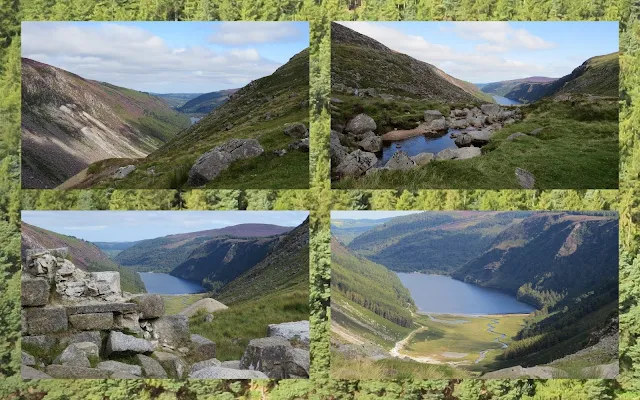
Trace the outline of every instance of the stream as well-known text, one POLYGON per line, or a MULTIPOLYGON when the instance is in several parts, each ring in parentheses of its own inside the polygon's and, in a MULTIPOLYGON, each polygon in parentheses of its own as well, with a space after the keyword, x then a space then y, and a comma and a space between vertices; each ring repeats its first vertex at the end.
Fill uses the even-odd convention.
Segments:
MULTIPOLYGON (((494 319, 487 324, 487 332, 497 334, 501 336, 495 337, 493 341, 500 344, 503 349, 508 348, 507 344, 500 340, 506 338, 506 334, 497 332, 496 333, 495 328, 496 328, 494 324, 498 324, 500 320, 494 319)), ((476 364, 480 362, 485 358, 487 353, 494 349, 488 349, 480 352, 478 357, 474 363, 476 364)))

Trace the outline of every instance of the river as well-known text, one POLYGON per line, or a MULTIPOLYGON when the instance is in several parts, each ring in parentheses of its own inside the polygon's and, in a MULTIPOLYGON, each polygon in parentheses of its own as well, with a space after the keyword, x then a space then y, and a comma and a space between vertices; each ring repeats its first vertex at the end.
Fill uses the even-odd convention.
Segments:
POLYGON ((140 272, 140 276, 146 287, 148 293, 163 294, 185 294, 206 292, 206 289, 196 282, 175 277, 166 273, 140 272))
POLYGON ((404 151, 410 156, 414 156, 421 153, 427 152, 435 154, 447 148, 457 148, 453 139, 450 137, 451 133, 458 130, 449 129, 447 133, 440 137, 436 138, 427 137, 423 135, 416 136, 403 140, 391 142, 385 142, 382 152, 382 158, 379 164, 383 165, 398 151, 404 151))
POLYGON ((456 280, 448 276, 414 273, 396 273, 404 286, 408 288, 420 313, 480 315, 527 313, 534 311, 534 307, 519 301, 515 297, 505 293, 456 280))

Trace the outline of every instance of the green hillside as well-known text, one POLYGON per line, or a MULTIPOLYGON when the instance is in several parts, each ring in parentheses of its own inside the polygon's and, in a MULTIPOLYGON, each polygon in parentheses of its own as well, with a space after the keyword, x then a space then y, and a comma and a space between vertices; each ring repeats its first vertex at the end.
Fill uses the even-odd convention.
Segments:
POLYGON ((390 219, 386 218, 384 219, 331 219, 331 234, 337 238, 339 242, 346 246, 355 238, 374 227, 390 219))
POLYGON ((46 230, 23 222, 21 231, 22 233, 22 250, 24 254, 26 249, 48 249, 64 247, 68 248, 71 259, 75 266, 83 270, 91 272, 110 271, 116 271, 120 273, 121 287, 123 291, 134 293, 141 293, 146 292, 145 286, 138 273, 127 268, 123 267, 112 260, 94 244, 81 239, 46 230))
POLYGON ((229 99, 229 96, 237 91, 237 89, 229 89, 225 90, 217 91, 200 95, 189 100, 181 106, 177 108, 179 112, 194 114, 207 114, 220 106, 229 99))
MULTIPOLYGON (((185 187, 189 171, 198 157, 215 147, 233 138, 253 138, 258 140, 264 149, 264 153, 257 157, 234 163, 206 186, 213 188, 232 188, 236 189, 253 188, 307 188, 309 183, 309 154, 301 151, 289 151, 283 156, 273 155, 273 150, 285 148, 297 139, 284 135, 285 125, 293 123, 303 123, 308 126, 309 110, 308 106, 309 92, 309 51, 304 50, 293 57, 271 75, 256 80, 235 92, 228 101, 145 158, 135 161, 136 170, 117 183, 119 187, 152 189, 157 188, 176 188, 185 187), (154 168, 154 175, 146 173, 149 168, 154 168)), ((132 164, 131 160, 114 159, 106 163, 97 163, 81 185, 99 188, 113 187, 114 183, 112 179, 102 176, 103 172, 124 165, 132 164), (101 178, 94 180, 91 175, 101 178)))
POLYGON ((414 306, 410 293, 402 284, 396 275, 383 266, 354 255, 333 237, 331 241, 332 261, 332 278, 331 282, 332 290, 339 292, 347 299, 362 306, 389 321, 404 327, 410 327, 412 323, 411 310, 414 306))

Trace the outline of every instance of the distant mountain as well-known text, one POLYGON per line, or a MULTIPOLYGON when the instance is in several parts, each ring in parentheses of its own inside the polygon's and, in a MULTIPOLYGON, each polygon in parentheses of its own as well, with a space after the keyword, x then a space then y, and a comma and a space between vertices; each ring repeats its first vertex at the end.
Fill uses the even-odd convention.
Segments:
POLYGON ((85 271, 93 272, 104 271, 116 271, 120 272, 121 284, 122 290, 132 293, 140 293, 146 291, 145 286, 137 272, 130 270, 119 265, 111 259, 94 244, 77 238, 57 233, 22 222, 21 228, 22 240, 22 255, 24 260, 27 249, 48 249, 64 247, 68 248, 71 259, 75 266, 85 271))
POLYGON ((298 227, 282 236, 265 258, 245 272, 235 278, 215 293, 214 297, 227 305, 250 300, 258 297, 262 297, 275 292, 282 292, 292 288, 308 289, 309 285, 309 223, 308 218, 298 227))
POLYGON ((540 77, 534 76, 536 77, 529 77, 518 79, 495 82, 480 84, 476 84, 483 92, 495 95, 506 97, 511 91, 518 90, 518 88, 532 88, 536 84, 553 82, 557 78, 540 77))
POLYGON ((569 74, 560 78, 548 81, 538 79, 532 80, 525 78, 523 82, 513 81, 498 82, 482 85, 481 90, 486 93, 499 95, 510 99, 528 103, 536 101, 544 97, 556 97, 561 95, 582 94, 610 97, 618 97, 619 83, 618 85, 619 69, 618 52, 590 58, 576 68, 569 74))
POLYGON ((332 23, 331 39, 332 43, 331 54, 331 73, 333 91, 341 86, 362 89, 373 89, 378 93, 414 98, 428 101, 447 102, 481 103, 494 102, 491 96, 485 94, 473 84, 453 77, 434 66, 388 48, 379 42, 337 23, 332 23))
POLYGON ((331 219, 331 232, 343 245, 347 245, 356 237, 362 234, 368 230, 391 219, 392 218, 386 218, 382 219, 331 219))
POLYGON ((115 260, 123 266, 129 267, 141 272, 170 272, 178 266, 188 260, 192 252, 211 239, 222 236, 231 236, 252 238, 272 236, 288 232, 293 228, 267 224, 240 224, 222 228, 167 236, 158 238, 139 241, 133 246, 124 250, 115 256, 115 260))
POLYGON ((131 242, 93 242, 97 247, 110 257, 113 258, 122 251, 134 246, 139 242, 133 241, 131 242))
POLYGON ((189 101, 203 94, 201 93, 149 93, 164 100, 173 108, 176 109, 182 106, 189 101))
MULTIPOLYGON (((294 56, 272 74, 255 80, 230 95, 228 100, 208 114, 197 123, 182 131, 167 143, 136 163, 136 170, 125 178, 118 180, 118 187, 151 189, 183 187, 186 183, 189 171, 199 157, 213 148, 235 138, 256 138, 265 150, 261 156, 242 161, 237 169, 231 168, 228 173, 232 175, 226 184, 234 188, 255 188, 270 184, 296 188, 308 184, 308 154, 300 151, 290 151, 282 156, 274 155, 273 150, 286 148, 297 139, 283 134, 286 124, 303 123, 308 126, 309 110, 309 50, 305 49, 294 56), (153 174, 146 173, 150 168, 154 170, 153 174), (291 179, 298 186, 291 186, 291 179)), ((110 164, 96 163, 91 166, 91 175, 70 184, 69 188, 110 187, 115 183, 111 173, 118 167, 131 164, 130 160, 115 160, 110 164)), ((221 179, 228 172, 223 172, 212 184, 221 179)))
POLYGON ((22 184, 24 188, 54 188, 96 161, 112 158, 135 159, 144 157, 175 136, 179 131, 188 127, 190 122, 188 117, 175 111, 163 100, 150 94, 115 86, 107 83, 88 80, 62 69, 22 57, 22 184))
POLYGON ((368 309, 383 318, 403 327, 408 327, 412 325, 411 309, 414 304, 408 289, 403 286, 399 278, 385 267, 358 256, 338 242, 337 238, 331 237, 332 274, 331 285, 332 291, 339 293, 348 300, 368 309))
POLYGON ((181 106, 176 109, 184 113, 207 114, 225 103, 233 93, 234 93, 239 89, 229 89, 203 94, 192 99, 191 99, 181 106))
POLYGON ((460 211, 456 212, 428 212, 396 217, 376 226, 353 239, 349 244, 350 250, 392 270, 400 272, 427 272, 447 274, 461 267, 488 249, 500 232, 510 225, 526 217, 528 213, 518 212, 500 212, 484 213, 460 211))

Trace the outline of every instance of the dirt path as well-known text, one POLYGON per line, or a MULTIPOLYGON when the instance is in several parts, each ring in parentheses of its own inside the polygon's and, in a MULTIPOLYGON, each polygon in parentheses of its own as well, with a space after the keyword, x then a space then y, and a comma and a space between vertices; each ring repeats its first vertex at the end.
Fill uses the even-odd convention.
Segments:
POLYGON ((393 357, 400 358, 408 358, 417 362, 423 363, 436 364, 442 364, 442 362, 431 357, 425 356, 418 357, 414 356, 407 355, 402 353, 402 350, 407 343, 417 334, 428 329, 426 326, 421 326, 411 332, 403 339, 397 342, 394 347, 390 350, 389 354, 393 357))

